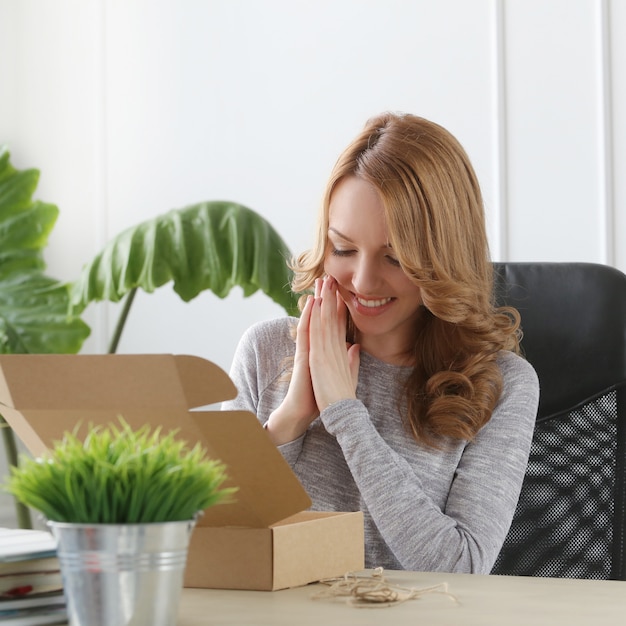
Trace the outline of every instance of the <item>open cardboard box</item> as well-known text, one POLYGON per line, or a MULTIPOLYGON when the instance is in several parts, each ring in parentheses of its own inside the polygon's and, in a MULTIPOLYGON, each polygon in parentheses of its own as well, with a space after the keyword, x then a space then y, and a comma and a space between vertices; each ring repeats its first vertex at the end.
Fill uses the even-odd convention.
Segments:
POLYGON ((178 437, 192 445, 199 440, 210 456, 226 463, 230 484, 239 487, 234 503, 217 505, 203 512, 192 534, 184 583, 188 587, 272 590, 302 585, 328 577, 335 577, 364 567, 363 517, 361 512, 340 513, 306 511, 312 503, 302 486, 253 414, 245 411, 199 410, 236 396, 237 390, 227 374, 215 364, 199 357, 179 355, 0 355, 0 412, 32 455, 39 456, 66 432, 79 428, 78 434, 84 436, 89 425, 113 423, 120 415, 135 429, 145 424, 160 425, 164 433, 178 428, 178 437))

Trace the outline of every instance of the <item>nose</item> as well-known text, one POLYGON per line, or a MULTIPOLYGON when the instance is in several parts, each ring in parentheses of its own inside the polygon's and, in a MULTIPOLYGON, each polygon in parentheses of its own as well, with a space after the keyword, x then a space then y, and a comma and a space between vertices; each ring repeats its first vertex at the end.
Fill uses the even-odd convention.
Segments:
POLYGON ((352 283, 355 293, 366 296, 369 295, 381 295, 380 290, 383 280, 381 272, 377 260, 362 255, 358 260, 353 269, 352 279, 352 283))

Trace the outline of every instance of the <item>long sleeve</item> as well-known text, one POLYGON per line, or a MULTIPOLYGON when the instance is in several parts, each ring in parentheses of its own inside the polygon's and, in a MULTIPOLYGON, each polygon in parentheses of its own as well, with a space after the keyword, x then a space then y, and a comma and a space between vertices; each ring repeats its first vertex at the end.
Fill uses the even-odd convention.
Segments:
MULTIPOLYGON (((418 444, 407 431, 404 421, 402 403, 398 401, 407 369, 380 362, 369 355, 362 354, 356 400, 344 400, 327 408, 300 439, 278 447, 310 496, 315 510, 364 511, 367 566, 427 571, 490 572, 512 520, 527 463, 538 400, 538 385, 535 371, 526 361, 508 352, 498 356, 505 388, 492 417, 471 443, 455 442, 438 450, 418 444)), ((238 398, 224 404, 224 408, 251 410, 263 424, 285 396, 294 344, 291 330, 296 320, 287 318, 255 325, 243 337, 232 360, 231 377, 239 390, 238 398)))
MULTIPOLYGON (((287 390, 289 370, 295 347, 292 333, 297 323, 297 318, 282 318, 277 320, 255 324, 246 331, 239 342, 230 369, 230 376, 238 390, 238 396, 232 400, 222 403, 222 410, 246 410, 256 414, 261 423, 265 423, 271 413, 281 402, 287 390)), ((295 463, 302 447, 303 436, 295 441, 279 447, 280 451, 291 466, 295 463)))
POLYGON ((384 440, 372 423, 364 406, 358 401, 345 401, 329 407, 321 416, 327 430, 336 437, 369 513, 380 534, 403 568, 414 570, 488 573, 493 565, 509 528, 519 495, 528 458, 538 399, 538 387, 534 369, 511 355, 504 362, 505 390, 491 420, 471 443, 433 456, 430 471, 426 472, 423 463, 416 467, 384 440), (447 498, 442 503, 441 490, 432 490, 441 480, 434 474, 441 469, 441 460, 447 467, 460 452, 456 468, 452 475, 447 498))

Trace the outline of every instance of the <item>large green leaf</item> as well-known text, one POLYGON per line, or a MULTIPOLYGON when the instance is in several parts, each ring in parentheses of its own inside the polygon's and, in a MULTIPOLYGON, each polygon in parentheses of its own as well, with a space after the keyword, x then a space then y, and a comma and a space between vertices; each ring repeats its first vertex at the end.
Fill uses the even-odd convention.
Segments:
POLYGON ((105 300, 116 302, 133 289, 140 288, 149 293, 173 280, 173 290, 187 303, 204 290, 210 290, 220 298, 225 298, 234 286, 240 286, 247 297, 260 289, 291 314, 297 313, 297 299, 290 289, 291 273, 286 264, 291 253, 285 243, 268 221, 249 208, 232 202, 212 201, 173 210, 128 229, 112 239, 96 257, 84 267, 80 277, 71 287, 71 307, 80 312, 92 301, 105 300))
POLYGON ((59 213, 55 205, 31 200, 38 182, 39 172, 34 169, 20 171, 11 166, 9 150, 4 145, 0 149, 0 353, 77 353, 91 330, 79 317, 67 315, 69 300, 67 286, 44 274, 45 264, 42 253, 59 213))

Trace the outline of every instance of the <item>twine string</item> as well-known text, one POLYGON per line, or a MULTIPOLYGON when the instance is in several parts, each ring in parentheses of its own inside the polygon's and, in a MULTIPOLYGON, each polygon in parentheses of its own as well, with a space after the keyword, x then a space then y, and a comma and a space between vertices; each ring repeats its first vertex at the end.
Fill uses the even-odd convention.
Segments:
POLYGON ((459 605, 458 599, 448 591, 448 583, 444 582, 433 586, 418 588, 410 588, 390 583, 386 578, 382 567, 378 567, 370 575, 364 576, 349 572, 338 578, 323 579, 319 582, 328 587, 316 593, 311 597, 315 600, 345 598, 347 603, 358 608, 372 608, 387 607, 410 600, 417 599, 427 594, 438 593, 446 596, 459 605))

